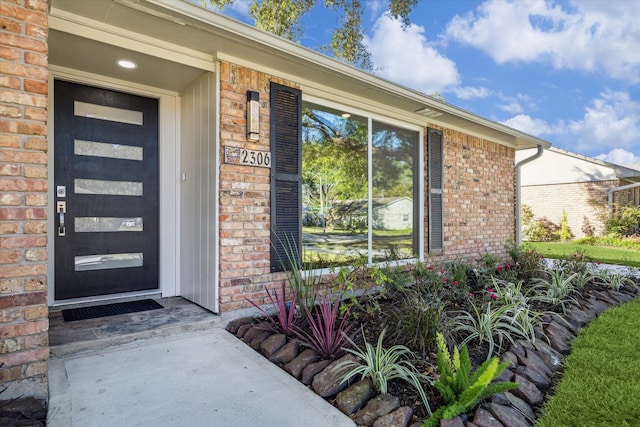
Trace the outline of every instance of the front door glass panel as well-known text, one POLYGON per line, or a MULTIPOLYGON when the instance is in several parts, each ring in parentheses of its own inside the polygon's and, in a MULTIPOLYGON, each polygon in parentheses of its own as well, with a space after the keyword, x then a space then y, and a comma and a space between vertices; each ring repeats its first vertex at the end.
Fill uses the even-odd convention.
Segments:
POLYGON ((143 266, 143 253, 122 253, 118 254, 103 254, 83 256, 75 256, 75 271, 103 270, 124 268, 141 267, 143 266))
POLYGON ((134 232, 143 231, 143 218, 141 217, 130 218, 112 217, 75 217, 75 232, 116 232, 125 231, 134 232))
POLYGON ((74 101, 74 115, 94 119, 139 125, 143 125, 143 111, 134 111, 126 109, 77 101, 74 101))
POLYGON ((74 190, 76 194, 87 194, 110 195, 133 196, 143 196, 143 182, 117 181, 84 179, 74 179, 74 190))
POLYGON ((141 147, 119 144, 99 142, 79 140, 74 140, 74 154, 78 155, 111 158, 118 159, 143 161, 143 148, 141 147))

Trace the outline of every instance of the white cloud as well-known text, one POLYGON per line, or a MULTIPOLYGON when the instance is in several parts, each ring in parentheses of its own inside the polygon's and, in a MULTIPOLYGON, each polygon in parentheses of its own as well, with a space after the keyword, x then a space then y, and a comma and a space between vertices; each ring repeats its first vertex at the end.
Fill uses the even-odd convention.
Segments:
POLYGON ((475 47, 483 51, 500 64, 508 62, 535 62, 548 63, 557 69, 567 69, 606 74, 611 77, 627 81, 633 84, 640 82, 640 28, 640 2, 631 0, 585 1, 573 1, 569 7, 563 7, 552 1, 487 0, 478 7, 475 13, 454 17, 449 23, 446 30, 446 38, 475 47))
POLYGON ((498 104, 497 107, 501 110, 507 113, 512 114, 518 114, 523 112, 524 110, 520 103, 516 102, 512 102, 510 103, 502 104, 498 104))
POLYGON ((584 116, 580 120, 572 121, 567 125, 570 133, 577 136, 577 143, 579 148, 593 151, 596 147, 609 148, 630 148, 633 144, 638 142, 640 133, 640 103, 631 99, 628 93, 608 90, 600 94, 600 97, 591 101, 590 105, 585 108, 584 116))
POLYGON ((451 87, 457 86, 461 80, 455 63, 438 52, 429 42, 426 38, 424 28, 417 25, 412 25, 403 31, 401 27, 401 22, 382 15, 376 22, 370 37, 365 37, 365 42, 372 56, 372 60, 379 70, 375 73, 389 80, 426 93, 441 93, 451 87))
POLYGON ((631 152, 621 148, 615 148, 611 150, 610 149, 609 153, 597 155, 596 158, 612 163, 620 165, 631 165, 640 163, 640 157, 631 152))
POLYGON ((545 121, 540 119, 535 119, 525 114, 519 114, 501 123, 505 125, 529 134, 534 136, 551 135, 559 134, 563 131, 564 125, 561 121, 555 125, 551 125, 545 121))
MULTIPOLYGON (((606 150, 613 150, 608 154, 615 155, 620 155, 621 149, 630 150, 640 142, 640 103, 631 99, 628 93, 607 90, 603 92, 586 107, 582 118, 565 122, 560 120, 555 123, 550 123, 541 119, 537 119, 525 114, 519 114, 501 123, 535 136, 563 136, 563 145, 573 151, 591 153, 606 150)), ((620 162, 610 160, 614 163, 620 162)))
POLYGON ((467 86, 463 87, 458 87, 452 90, 459 99, 467 100, 478 98, 485 98, 491 95, 491 90, 485 87, 478 87, 467 86))

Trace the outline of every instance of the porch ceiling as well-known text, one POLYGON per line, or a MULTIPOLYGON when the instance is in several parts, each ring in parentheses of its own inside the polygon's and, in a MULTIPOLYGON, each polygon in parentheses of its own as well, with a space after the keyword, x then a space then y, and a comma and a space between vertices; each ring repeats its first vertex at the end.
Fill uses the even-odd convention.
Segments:
POLYGON ((51 63, 180 92, 204 70, 214 71, 215 59, 226 59, 250 65, 255 64, 284 76, 292 76, 302 84, 312 85, 320 90, 330 89, 336 97, 350 98, 371 105, 377 105, 415 123, 440 125, 519 149, 540 145, 551 146, 548 142, 473 114, 410 89, 402 87, 288 41, 182 0, 93 0, 89 1, 67 0, 50 0, 50 51, 51 63), (114 62, 124 54, 131 55, 130 59, 139 63, 139 68, 133 72, 119 69, 114 62))
POLYGON ((51 64, 131 82, 163 89, 179 93, 204 72, 203 70, 124 48, 100 42, 57 30, 52 30, 49 34, 49 55, 51 64), (134 62, 139 66, 134 70, 128 70, 117 65, 118 59, 126 59, 134 62))

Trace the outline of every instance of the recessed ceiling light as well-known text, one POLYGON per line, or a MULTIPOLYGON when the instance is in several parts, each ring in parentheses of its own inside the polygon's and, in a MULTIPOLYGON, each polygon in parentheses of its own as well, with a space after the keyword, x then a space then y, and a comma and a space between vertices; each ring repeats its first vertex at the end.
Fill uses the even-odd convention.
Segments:
POLYGON ((137 64, 135 62, 128 60, 118 60, 117 62, 119 66, 120 66, 127 69, 133 69, 137 68, 137 64))
POLYGON ((347 119, 345 118, 350 118, 351 116, 351 114, 349 113, 343 113, 342 112, 341 117, 347 119))
POLYGON ((438 117, 443 115, 443 113, 439 111, 434 110, 430 108, 423 108, 416 111, 415 110, 416 113, 427 117, 433 118, 438 117))

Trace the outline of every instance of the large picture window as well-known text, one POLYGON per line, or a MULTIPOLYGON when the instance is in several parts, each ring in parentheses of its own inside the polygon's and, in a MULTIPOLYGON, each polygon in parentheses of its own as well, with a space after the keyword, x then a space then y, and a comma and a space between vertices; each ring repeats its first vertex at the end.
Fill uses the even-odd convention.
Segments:
POLYGON ((369 262, 415 258, 419 253, 418 225, 419 217, 419 154, 419 132, 387 124, 371 118, 310 103, 303 103, 302 120, 302 237, 304 260, 316 267, 351 264, 356 259, 364 259, 369 262))

